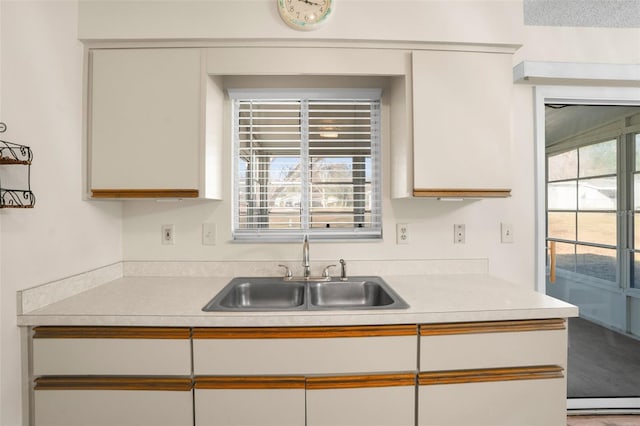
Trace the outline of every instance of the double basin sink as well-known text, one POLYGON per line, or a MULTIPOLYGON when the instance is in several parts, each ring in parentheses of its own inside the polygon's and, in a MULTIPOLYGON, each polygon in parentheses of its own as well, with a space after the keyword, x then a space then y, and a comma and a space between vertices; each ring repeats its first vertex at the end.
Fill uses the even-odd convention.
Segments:
POLYGON ((316 310, 405 309, 410 307, 382 278, 374 276, 360 277, 354 276, 346 280, 330 279, 319 281, 293 280, 275 277, 239 277, 231 280, 202 310, 208 312, 225 311, 295 311, 316 310))

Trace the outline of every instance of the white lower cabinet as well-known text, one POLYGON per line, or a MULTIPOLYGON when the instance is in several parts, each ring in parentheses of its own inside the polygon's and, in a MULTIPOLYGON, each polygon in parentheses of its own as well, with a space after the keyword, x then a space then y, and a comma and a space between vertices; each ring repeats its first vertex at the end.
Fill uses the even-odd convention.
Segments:
POLYGON ((548 379, 508 380, 503 381, 424 385, 419 385, 418 412, 419 426, 462 426, 466 425, 485 426, 566 426, 566 381, 562 378, 548 379))
POLYGON ((385 376, 368 376, 363 378, 360 383, 350 383, 351 379, 342 377, 328 378, 314 378, 309 380, 307 390, 307 426, 413 426, 415 422, 415 374, 405 374, 393 379, 385 379, 385 376))
POLYGON ((247 377, 222 376, 220 377, 195 377, 194 402, 196 426, 305 426, 305 382, 304 377, 247 377))
POLYGON ((195 417, 197 426, 264 426, 268 425, 347 426, 411 426, 415 425, 415 392, 418 338, 416 325, 398 326, 252 328, 194 328, 192 335, 195 382, 195 417))
POLYGON ((558 426, 566 423, 566 380, 567 332, 565 319, 528 320, 383 326, 226 328, 65 327, 37 327, 32 337, 33 359, 31 374, 34 378, 32 426, 369 426, 558 426))
POLYGON ((420 325, 420 372, 418 382, 418 426, 558 426, 566 424, 566 387, 565 368, 567 360, 567 338, 566 321, 561 319, 432 324, 420 325))
POLYGON ((33 426, 193 426, 193 403, 191 369, 190 328, 156 327, 35 327, 32 339, 32 363, 31 374, 36 378, 33 393, 33 426))
POLYGON ((190 389, 177 391, 149 389, 145 390, 107 389, 35 389, 34 394, 34 426, 41 426, 193 426, 193 410, 192 393, 190 389))

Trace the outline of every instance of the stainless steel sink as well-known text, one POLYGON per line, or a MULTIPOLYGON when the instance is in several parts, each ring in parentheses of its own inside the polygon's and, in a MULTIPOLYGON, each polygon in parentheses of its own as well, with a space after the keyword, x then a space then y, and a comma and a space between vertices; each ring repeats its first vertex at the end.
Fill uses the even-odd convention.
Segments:
POLYGON ((276 277, 239 277, 232 280, 204 307, 202 311, 284 311, 307 310, 398 309, 405 309, 409 306, 381 277, 351 277, 345 281, 333 280, 318 282, 306 280, 294 281, 276 277))
POLYGON ((385 283, 368 279, 366 280, 350 281, 344 282, 340 281, 332 282, 310 283, 308 289, 309 299, 309 303, 311 307, 330 309, 377 308, 401 308, 400 298, 385 283))
POLYGON ((300 282, 285 282, 281 279, 265 278, 235 278, 202 309, 206 311, 235 310, 259 311, 264 310, 292 310, 305 308, 305 284, 300 282))

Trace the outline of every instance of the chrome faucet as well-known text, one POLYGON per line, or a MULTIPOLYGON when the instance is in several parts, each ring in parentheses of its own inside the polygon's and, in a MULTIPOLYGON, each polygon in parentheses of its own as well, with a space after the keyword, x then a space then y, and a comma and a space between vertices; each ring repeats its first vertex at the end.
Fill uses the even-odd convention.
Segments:
POLYGON ((341 273, 340 277, 341 281, 345 281, 347 280, 346 265, 346 261, 345 263, 344 259, 340 259, 339 262, 341 266, 341 273))
POLYGON ((311 274, 310 272, 309 249, 308 235, 304 234, 303 245, 303 252, 302 257, 303 255, 302 265, 304 270, 303 274, 304 278, 309 278, 311 274))

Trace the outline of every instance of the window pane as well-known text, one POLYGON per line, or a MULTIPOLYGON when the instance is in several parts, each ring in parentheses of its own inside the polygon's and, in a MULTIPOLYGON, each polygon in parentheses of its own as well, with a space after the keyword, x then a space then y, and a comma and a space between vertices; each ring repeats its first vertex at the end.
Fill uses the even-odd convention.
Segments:
POLYGON ((575 244, 560 243, 556 243, 556 268, 571 272, 575 272, 576 267, 575 250, 575 244))
POLYGON ((634 215, 634 249, 640 249, 640 213, 636 212, 634 215))
POLYGON ((578 240, 584 242, 588 242, 600 244, 605 244, 615 246, 617 241, 616 234, 616 213, 581 213, 578 213, 578 240))
POLYGON ((577 185, 576 181, 566 181, 568 182, 549 183, 547 186, 547 199, 548 209, 553 210, 577 210, 577 185))
POLYGON ((616 140, 613 140, 605 142, 599 143, 579 148, 579 177, 583 177, 598 176, 616 173, 616 140))
POLYGON ((640 288, 640 254, 635 252, 632 256, 633 264, 633 278, 631 283, 632 287, 636 288, 640 288))
POLYGON ((634 210, 640 210, 640 174, 634 174, 633 179, 634 177, 634 210))
POLYGON ((554 155, 548 157, 548 180, 551 181, 571 179, 576 179, 577 177, 578 166, 577 157, 577 149, 563 153, 554 155))
POLYGON ((597 278, 614 283, 616 282, 616 253, 615 249, 609 249, 585 246, 578 245, 576 249, 576 272, 588 276, 597 278))
POLYGON ((553 238, 576 241, 576 214, 571 212, 548 212, 548 238, 553 238))
POLYGON ((301 198, 301 182, 300 161, 299 157, 273 157, 270 162, 268 174, 268 189, 267 189, 269 212, 268 210, 269 222, 269 228, 288 229, 300 229, 301 225, 301 212, 300 208, 301 198))
POLYGON ((640 134, 636 134, 635 137, 635 171, 640 171, 640 134))
POLYGON ((617 181, 616 177, 599 178, 580 180, 578 185, 579 201, 579 210, 611 210, 615 211, 617 207, 617 181))

